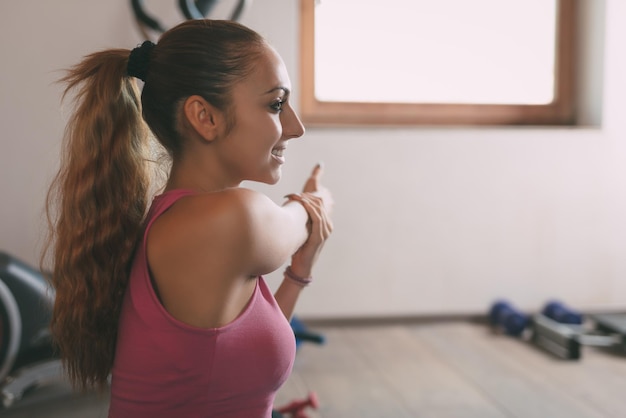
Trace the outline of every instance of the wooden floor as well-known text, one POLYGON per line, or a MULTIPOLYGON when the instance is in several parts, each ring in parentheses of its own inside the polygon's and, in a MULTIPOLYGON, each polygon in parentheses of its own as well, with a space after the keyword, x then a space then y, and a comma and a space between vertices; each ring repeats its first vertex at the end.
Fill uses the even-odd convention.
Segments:
MULTIPOLYGON (((335 326, 314 327, 313 331, 323 334, 327 340, 324 345, 302 344, 298 352, 293 373, 278 395, 276 405, 280 406, 296 398, 306 397, 308 391, 316 391, 320 401, 320 409, 308 412, 311 418, 402 418, 407 417, 458 418, 539 418, 626 417, 626 357, 586 347, 579 361, 558 360, 521 341, 492 333, 480 323, 456 322, 409 325, 335 326)), ((73 396, 63 384, 34 391, 13 408, 0 412, 0 416, 9 418, 56 417, 70 418, 106 417, 108 397, 73 396)))

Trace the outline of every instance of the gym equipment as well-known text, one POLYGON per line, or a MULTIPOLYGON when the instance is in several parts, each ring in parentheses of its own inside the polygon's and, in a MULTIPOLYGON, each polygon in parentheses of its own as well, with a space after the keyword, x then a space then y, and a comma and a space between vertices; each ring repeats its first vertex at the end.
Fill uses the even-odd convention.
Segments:
POLYGON ((292 329, 296 338, 296 347, 300 346, 302 342, 310 342, 321 345, 325 343, 325 338, 323 335, 311 332, 308 329, 303 322, 294 316, 290 322, 292 329))
POLYGON ((580 313, 568 307, 559 301, 554 300, 547 303, 542 311, 543 315, 560 323, 567 324, 577 324, 579 325, 583 323, 583 315, 580 313))
POLYGON ((272 416, 274 418, 309 418, 305 411, 306 408, 310 407, 316 410, 319 406, 318 398, 315 392, 310 392, 306 399, 292 401, 292 402, 284 406, 278 408, 273 411, 272 416))
POLYGON ((517 337, 525 336, 528 341, 559 358, 569 360, 577 360, 581 358, 582 352, 582 347, 587 346, 611 348, 626 353, 626 314, 605 314, 585 315, 570 308, 561 302, 553 300, 547 303, 541 312, 530 316, 522 313, 507 302, 499 301, 492 305, 489 314, 492 326, 503 330, 506 334, 517 337))
POLYGON ((575 360, 580 359, 582 353, 580 349, 584 346, 588 346, 624 349, 626 337, 626 315, 606 314, 585 316, 558 301, 552 301, 547 303, 541 313, 534 315, 532 319, 533 333, 532 342, 559 358, 575 360))
POLYGON ((614 313, 616 314, 595 314, 589 315, 590 319, 595 322, 596 328, 599 332, 603 332, 614 333, 619 334, 622 338, 622 343, 626 344, 626 314, 622 313, 620 314, 614 313))
POLYGON ((521 336, 524 331, 527 327, 530 321, 530 317, 514 307, 510 302, 503 300, 499 300, 494 303, 491 308, 489 314, 490 323, 493 328, 503 331, 505 334, 513 336, 521 336))
POLYGON ((542 314, 537 314, 532 317, 533 334, 532 342, 559 358, 571 360, 579 360, 582 355, 581 347, 587 346, 611 348, 626 353, 626 314, 607 314, 587 315, 587 320, 577 324, 559 322, 542 314))
POLYGON ((54 301, 54 293, 41 273, 6 253, 0 252, 0 400, 3 407, 7 408, 20 399, 26 390, 62 378, 62 369, 60 360, 54 356, 49 328, 52 305, 54 301))

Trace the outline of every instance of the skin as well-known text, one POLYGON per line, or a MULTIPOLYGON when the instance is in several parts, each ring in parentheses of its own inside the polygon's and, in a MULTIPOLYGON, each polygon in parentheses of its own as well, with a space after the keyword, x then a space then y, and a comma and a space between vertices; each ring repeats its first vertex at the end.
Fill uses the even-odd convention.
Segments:
MULTIPOLYGON (((182 104, 181 113, 185 136, 183 153, 173 163, 166 190, 190 189, 199 193, 181 199, 155 221, 148 236, 147 245, 148 261, 156 289, 163 305, 173 317, 185 323, 202 328, 221 327, 233 321, 245 308, 256 286, 256 277, 276 270, 291 257, 292 272, 302 277, 309 277, 323 245, 333 228, 328 214, 332 206, 332 195, 321 185, 322 167, 315 167, 301 193, 290 195, 285 205, 278 205, 260 193, 239 186, 245 180, 274 184, 281 178, 282 154, 290 141, 303 135, 304 127, 289 103, 290 81, 282 59, 269 45, 249 77, 236 84, 232 92, 235 120, 233 128, 228 130, 226 115, 199 96, 191 96, 182 104)), ((285 278, 274 295, 285 316, 290 318, 302 287, 285 278)))

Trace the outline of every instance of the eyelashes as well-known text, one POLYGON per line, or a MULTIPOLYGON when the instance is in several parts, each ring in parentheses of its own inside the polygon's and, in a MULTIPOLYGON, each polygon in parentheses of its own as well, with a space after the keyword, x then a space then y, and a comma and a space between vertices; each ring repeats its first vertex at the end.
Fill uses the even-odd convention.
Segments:
POLYGON ((286 100, 279 100, 281 99, 274 101, 270 106, 271 109, 276 112, 280 112, 283 110, 283 106, 286 102, 286 100))

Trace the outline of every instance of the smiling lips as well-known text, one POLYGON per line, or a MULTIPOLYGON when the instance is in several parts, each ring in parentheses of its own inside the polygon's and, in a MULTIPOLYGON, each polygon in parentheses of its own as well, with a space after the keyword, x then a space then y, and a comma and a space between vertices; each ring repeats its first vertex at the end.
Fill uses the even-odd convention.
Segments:
POLYGON ((283 155, 285 150, 285 147, 278 147, 273 149, 272 149, 271 153, 279 162, 284 163, 285 160, 283 155))

